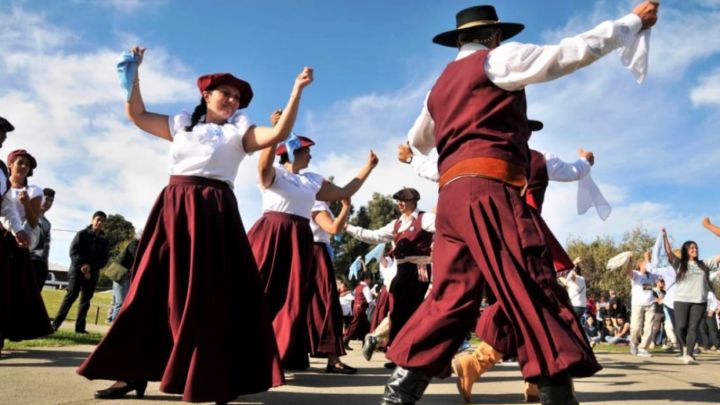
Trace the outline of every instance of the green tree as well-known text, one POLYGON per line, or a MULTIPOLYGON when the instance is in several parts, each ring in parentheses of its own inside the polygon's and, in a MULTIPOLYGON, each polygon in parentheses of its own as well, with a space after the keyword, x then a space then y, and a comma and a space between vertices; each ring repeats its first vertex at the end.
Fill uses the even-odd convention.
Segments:
MULTIPOLYGON (((376 229, 386 225, 400 216, 400 213, 391 197, 383 195, 379 193, 374 193, 367 206, 361 206, 356 212, 353 208, 349 222, 354 225, 368 229, 376 229)), ((332 239, 331 244, 335 253, 334 266, 336 275, 343 279, 347 278, 348 269, 357 256, 364 256, 372 247, 372 246, 350 237, 347 233, 343 233, 332 239)), ((378 268, 378 264, 374 261, 367 267, 372 271, 377 272, 378 268)), ((335 204, 330 207, 336 215, 339 211, 339 204, 335 204)))
POLYGON ((616 269, 611 271, 606 268, 608 260, 619 253, 626 251, 632 251, 635 259, 631 261, 630 266, 635 268, 637 259, 642 257, 645 252, 650 251, 655 241, 654 237, 640 225, 623 235, 621 242, 617 243, 610 237, 597 237, 594 241, 587 243, 576 237, 570 237, 567 244, 567 251, 571 258, 581 258, 580 265, 588 287, 588 293, 598 295, 612 289, 617 291, 619 295, 627 300, 630 296, 630 282, 626 272, 627 268, 616 269))
MULTIPOLYGON (((136 231, 132 223, 128 221, 120 214, 113 214, 108 216, 103 229, 105 235, 109 242, 109 263, 113 260, 115 260, 125 247, 136 235, 136 231)), ((112 287, 112 282, 105 276, 104 269, 101 269, 100 276, 97 286, 98 289, 106 289, 112 287)))

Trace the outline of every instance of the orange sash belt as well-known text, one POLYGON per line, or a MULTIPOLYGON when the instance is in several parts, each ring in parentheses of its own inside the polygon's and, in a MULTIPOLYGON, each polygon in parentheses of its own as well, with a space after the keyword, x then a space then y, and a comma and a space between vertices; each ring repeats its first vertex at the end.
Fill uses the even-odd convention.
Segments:
POLYGON ((521 189, 524 191, 527 185, 527 180, 525 176, 526 170, 522 167, 507 161, 498 158, 488 157, 477 157, 463 160, 455 164, 439 177, 439 188, 440 188, 460 177, 483 177, 501 181, 507 184, 521 189))

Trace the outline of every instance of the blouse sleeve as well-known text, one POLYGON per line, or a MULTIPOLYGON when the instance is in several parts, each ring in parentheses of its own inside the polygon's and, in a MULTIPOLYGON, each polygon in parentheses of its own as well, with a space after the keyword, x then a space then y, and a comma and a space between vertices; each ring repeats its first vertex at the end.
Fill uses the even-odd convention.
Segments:
POLYGON ((309 180, 309 185, 312 190, 316 193, 319 191, 325 181, 325 179, 322 175, 315 173, 309 172, 302 175, 309 180))
POLYGON ((27 187, 28 194, 31 200, 43 196, 43 192, 42 188, 39 187, 34 185, 31 185, 27 187))
POLYGON ((169 126, 170 132, 173 138, 174 138, 177 132, 185 131, 185 127, 189 126, 192 122, 190 114, 184 111, 179 114, 169 117, 169 126))
POLYGON ((242 140, 249 130, 251 128, 255 126, 246 115, 239 111, 238 111, 228 120, 228 124, 233 126, 235 131, 236 136, 233 136, 232 141, 235 147, 249 155, 253 153, 245 151, 243 145, 242 140))

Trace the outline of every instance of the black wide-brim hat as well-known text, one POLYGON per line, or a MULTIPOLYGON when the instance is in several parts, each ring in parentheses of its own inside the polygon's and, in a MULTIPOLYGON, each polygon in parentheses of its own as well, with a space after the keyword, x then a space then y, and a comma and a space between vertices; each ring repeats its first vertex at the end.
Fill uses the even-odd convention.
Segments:
POLYGON ((501 22, 498 17, 494 7, 489 5, 482 5, 464 9, 457 13, 456 18, 456 29, 438 34, 433 38, 433 42, 440 45, 457 48, 457 38, 460 33, 470 31, 482 27, 495 27, 501 30, 501 40, 504 41, 516 35, 524 29, 524 24, 515 23, 501 22))
POLYGON ((541 121, 540 121, 529 119, 528 122, 528 126, 530 131, 533 132, 539 131, 543 129, 544 125, 541 121))
POLYGON ((14 130, 15 128, 8 120, 2 117, 0 117, 0 128, 3 128, 6 132, 10 132, 14 130))

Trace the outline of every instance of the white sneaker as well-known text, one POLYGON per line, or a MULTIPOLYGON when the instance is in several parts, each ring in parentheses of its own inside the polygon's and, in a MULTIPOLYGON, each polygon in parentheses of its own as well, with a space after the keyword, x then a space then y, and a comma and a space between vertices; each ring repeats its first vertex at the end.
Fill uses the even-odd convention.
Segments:
POLYGON ((691 356, 684 356, 683 359, 684 364, 688 365, 693 364, 697 364, 696 360, 691 356))
POLYGON ((638 355, 638 349, 636 344, 630 343, 630 353, 633 355, 638 355))
POLYGON ((637 356, 642 357, 652 357, 652 354, 647 351, 648 350, 643 349, 639 349, 637 352, 637 356))

